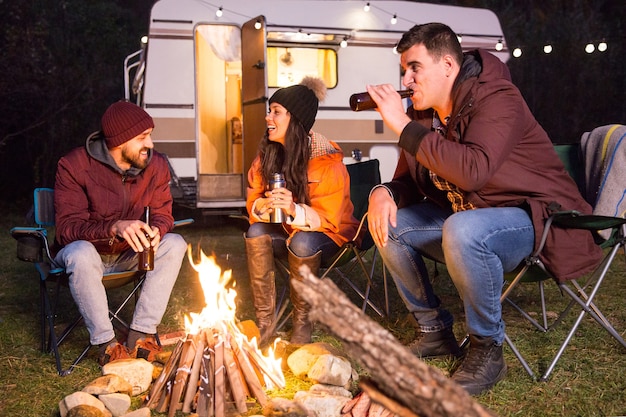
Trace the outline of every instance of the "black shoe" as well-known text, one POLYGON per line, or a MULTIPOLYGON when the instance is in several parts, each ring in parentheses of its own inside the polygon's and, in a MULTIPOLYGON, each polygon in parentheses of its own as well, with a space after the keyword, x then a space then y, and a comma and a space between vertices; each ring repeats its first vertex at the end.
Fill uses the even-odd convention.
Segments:
POLYGON ((434 332, 420 332, 417 338, 408 345, 408 347, 412 353, 421 358, 427 358, 441 356, 448 356, 461 357, 461 352, 458 343, 451 328, 446 328, 442 330, 434 332))
POLYGON ((451 377, 452 380, 463 387, 470 395, 478 395, 490 389, 498 382, 506 376, 507 368, 503 355, 503 349, 502 345, 496 345, 493 338, 470 335, 470 342, 469 351, 461 364, 455 373, 451 377))

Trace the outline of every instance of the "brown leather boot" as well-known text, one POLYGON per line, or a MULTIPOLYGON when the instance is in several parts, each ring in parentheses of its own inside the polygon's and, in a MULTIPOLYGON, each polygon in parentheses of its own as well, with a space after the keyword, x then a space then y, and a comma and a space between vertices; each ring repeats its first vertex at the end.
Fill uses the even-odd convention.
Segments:
POLYGON ((310 306, 299 296, 291 283, 295 279, 302 280, 299 270, 300 266, 307 265, 312 273, 317 276, 318 275, 321 262, 321 251, 309 257, 298 257, 289 250, 288 256, 290 271, 290 298, 293 305, 292 322, 293 327, 290 342, 294 344, 305 344, 311 342, 311 336, 313 328, 313 324, 309 321, 308 316, 310 306))
POLYGON ((274 258, 272 242, 271 236, 267 235, 252 238, 248 238, 244 235, 248 267, 257 324, 261 335, 261 340, 258 341, 260 346, 266 343, 274 332, 275 324, 275 312, 276 296, 275 281, 274 258))

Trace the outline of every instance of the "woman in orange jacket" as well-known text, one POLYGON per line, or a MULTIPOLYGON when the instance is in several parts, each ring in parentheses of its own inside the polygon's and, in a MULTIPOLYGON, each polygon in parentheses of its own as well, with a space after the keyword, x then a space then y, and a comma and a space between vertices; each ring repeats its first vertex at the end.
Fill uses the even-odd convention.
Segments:
MULTIPOLYGON (((342 244, 354 237, 359 223, 353 216, 353 206, 351 202, 349 177, 343 161, 343 153, 337 144, 312 131, 319 103, 325 97, 326 87, 320 78, 305 77, 300 84, 277 90, 269 101, 269 111, 266 117, 267 131, 259 146, 259 152, 248 172, 247 210, 251 224, 245 236, 246 249, 257 324, 261 333, 261 343, 265 342, 274 330, 275 285, 274 256, 288 259, 291 279, 299 279, 298 268, 305 263, 316 276, 320 267, 336 254, 342 244), (270 188, 269 184, 274 173, 283 174, 285 184, 270 188), (282 212, 283 218, 274 223, 278 211, 282 212)), ((290 293, 293 309, 291 343, 303 344, 311 341, 312 325, 308 319, 309 306, 291 287, 290 293)))

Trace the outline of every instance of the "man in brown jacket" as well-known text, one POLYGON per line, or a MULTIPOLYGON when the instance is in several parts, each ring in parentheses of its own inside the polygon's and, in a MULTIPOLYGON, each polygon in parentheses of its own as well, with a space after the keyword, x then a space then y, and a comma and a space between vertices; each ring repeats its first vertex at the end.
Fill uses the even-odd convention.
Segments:
POLYGON ((151 135, 154 125, 152 118, 143 109, 129 102, 120 101, 109 106, 102 118, 102 130, 88 136, 85 146, 73 150, 59 160, 55 183, 56 243, 61 248, 55 258, 56 263, 64 267, 69 274, 70 290, 89 332, 91 344, 100 347, 99 361, 101 365, 114 360, 131 356, 152 360, 159 348, 154 336, 167 306, 171 292, 178 275, 187 245, 182 236, 173 233, 172 200, 169 187, 170 173, 165 157, 154 150, 151 135), (102 273, 135 269, 138 265, 138 254, 150 246, 154 248, 154 269, 148 272, 135 308, 126 345, 118 344, 109 315, 106 291, 102 283, 102 273), (143 214, 146 205, 151 209, 150 224, 144 223, 143 214))
MULTIPOLYGON (((372 189, 369 206, 369 228, 404 302, 418 322, 420 334, 409 347, 419 357, 448 355, 461 356, 452 330, 453 318, 442 306, 431 285, 424 262, 424 257, 444 263, 463 301, 470 342, 469 351, 452 378, 474 396, 489 389, 505 376, 507 368, 502 353, 504 334, 500 300, 504 273, 511 271, 538 245, 545 220, 553 206, 590 213, 591 209, 581 196, 574 181, 569 177, 558 157, 548 136, 532 115, 519 91, 511 82, 508 68, 496 57, 484 51, 463 52, 454 32, 444 24, 431 23, 415 26, 403 35, 397 46, 404 71, 403 84, 412 91, 412 108, 406 111, 394 86, 387 84, 367 88, 386 124, 399 135, 402 152, 392 181, 372 189)), ((601 253, 590 232, 556 229, 550 234, 541 259, 558 280, 572 279, 589 271, 600 261, 601 253)))

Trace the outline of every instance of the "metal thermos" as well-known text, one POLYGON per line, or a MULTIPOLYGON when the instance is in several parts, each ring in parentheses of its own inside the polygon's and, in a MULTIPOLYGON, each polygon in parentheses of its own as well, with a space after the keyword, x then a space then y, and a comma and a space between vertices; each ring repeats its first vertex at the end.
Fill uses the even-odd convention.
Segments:
MULTIPOLYGON (((269 189, 272 190, 279 188, 285 187, 286 183, 283 174, 279 173, 274 173, 269 180, 269 189)), ((285 219, 284 213, 282 209, 274 209, 270 214, 270 223, 282 223, 285 219)))
MULTIPOLYGON (((376 108, 377 106, 375 102, 367 92, 363 92, 361 93, 356 93, 351 96, 349 100, 350 107, 354 111, 359 111, 376 108)), ((411 97, 413 90, 400 90, 396 92, 398 92, 402 98, 406 98, 411 97)))
MULTIPOLYGON (((138 253, 138 270, 143 271, 152 271, 154 268, 154 248, 150 245, 149 247, 138 253)), ((149 225, 150 223, 150 208, 148 205, 144 210, 145 223, 149 225)), ((151 239, 150 237, 146 232, 146 237, 150 243, 151 239)))

